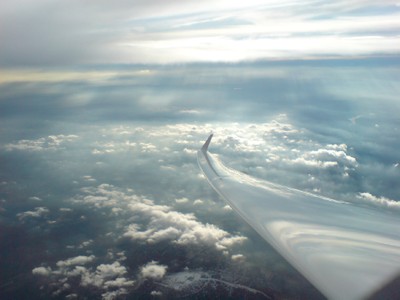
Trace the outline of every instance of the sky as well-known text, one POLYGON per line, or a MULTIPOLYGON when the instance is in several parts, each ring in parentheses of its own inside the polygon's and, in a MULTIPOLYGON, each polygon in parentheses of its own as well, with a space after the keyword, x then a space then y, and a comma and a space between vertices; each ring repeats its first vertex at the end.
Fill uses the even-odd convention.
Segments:
POLYGON ((216 295, 222 299, 324 299, 322 295, 282 258, 212 190, 197 166, 196 153, 212 131, 214 136, 210 149, 228 166, 255 177, 396 215, 400 214, 399 156, 400 106, 400 3, 395 1, 223 1, 39 1, 17 0, 4 3, 0 12, 0 242, 0 299, 110 299, 202 299, 216 295))
POLYGON ((332 2, 317 0, 301 1, 261 0, 239 1, 167 1, 154 0, 146 1, 78 1, 18 0, 2 4, 0 15, 0 37, 2 41, 2 50, 0 56, 0 65, 4 67, 51 66, 78 64, 101 64, 120 63, 124 64, 202 62, 238 62, 244 60, 303 58, 347 56, 394 55, 399 52, 400 3, 396 1, 341 0, 332 2))

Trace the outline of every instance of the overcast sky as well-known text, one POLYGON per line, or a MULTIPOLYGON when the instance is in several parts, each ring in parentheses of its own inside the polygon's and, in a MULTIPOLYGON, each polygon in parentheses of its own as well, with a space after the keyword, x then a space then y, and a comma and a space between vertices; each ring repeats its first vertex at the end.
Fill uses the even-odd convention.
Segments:
POLYGON ((3 3, 0 15, 0 36, 1 42, 0 65, 4 67, 55 66, 77 64, 204 62, 226 61, 233 62, 245 60, 299 58, 342 56, 360 56, 398 54, 400 49, 400 3, 396 0, 371 1, 361 0, 352 0, 328 2, 319 0, 297 1, 260 0, 240 1, 163 1, 159 0, 141 1, 80 1, 16 0, 3 3))

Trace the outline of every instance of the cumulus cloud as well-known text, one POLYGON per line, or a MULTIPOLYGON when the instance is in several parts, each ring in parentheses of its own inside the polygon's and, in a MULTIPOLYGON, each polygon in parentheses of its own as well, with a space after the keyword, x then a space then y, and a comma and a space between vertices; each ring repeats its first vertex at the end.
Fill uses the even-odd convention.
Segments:
POLYGON ((129 203, 129 207, 134 214, 145 218, 145 230, 141 230, 141 226, 134 224, 129 225, 123 236, 133 239, 146 241, 152 243, 159 242, 166 239, 182 245, 195 244, 206 244, 214 247, 219 250, 225 250, 234 245, 244 242, 247 238, 237 235, 232 235, 212 224, 204 224, 198 221, 193 214, 185 214, 180 212, 174 211, 168 206, 154 204, 152 201, 148 200, 144 202, 129 203))
POLYGON ((31 217, 34 218, 38 218, 42 217, 50 212, 48 208, 44 207, 37 207, 32 211, 28 211, 20 213, 17 214, 17 217, 21 220, 31 217))
POLYGON ((179 204, 184 204, 189 202, 189 199, 185 197, 181 198, 175 199, 175 202, 179 204))
POLYGON ((20 140, 14 143, 5 144, 4 148, 9 151, 17 150, 24 151, 31 151, 33 152, 47 150, 56 150, 61 148, 65 143, 69 143, 74 141, 79 137, 76 135, 66 135, 60 134, 62 135, 52 135, 33 140, 20 140))
POLYGON ((327 144, 326 148, 322 148, 301 153, 300 156, 292 160, 286 159, 289 163, 300 164, 310 167, 321 168, 329 168, 340 167, 344 166, 348 168, 354 168, 358 166, 356 158, 352 157, 351 155, 347 154, 347 145, 343 144, 339 145, 333 144, 327 144))
MULTIPOLYGON (((141 240, 150 243, 157 243, 161 241, 170 241, 182 245, 195 244, 205 244, 220 250, 226 250, 234 245, 242 243, 247 239, 240 235, 233 235, 223 230, 212 224, 205 224, 199 221, 193 214, 180 212, 173 210, 171 206, 155 204, 154 201, 140 195, 136 195, 133 191, 123 191, 109 184, 102 184, 96 187, 88 187, 82 189, 83 195, 76 196, 72 201, 79 203, 84 203, 98 207, 123 208, 125 213, 130 212, 130 214, 140 220, 140 222, 127 225, 123 236, 134 240, 141 240)), ((181 197, 180 202, 185 203, 190 200, 181 197)))
POLYGON ((204 204, 204 201, 200 199, 196 199, 193 203, 193 205, 200 205, 204 204))
POLYGON ((68 259, 63 261, 63 260, 57 262, 56 264, 59 268, 63 268, 75 265, 83 265, 92 262, 95 258, 94 254, 90 256, 79 256, 68 259))
POLYGON ((95 272, 84 271, 81 278, 81 285, 86 286, 91 285, 101 287, 105 284, 105 287, 114 287, 119 284, 123 286, 129 285, 133 284, 133 281, 127 281, 123 279, 117 279, 120 278, 127 273, 126 268, 117 261, 111 264, 102 264, 97 267, 95 272))
POLYGON ((230 205, 226 205, 222 208, 226 211, 232 211, 233 210, 230 205))
POLYGON ((91 239, 86 241, 85 241, 81 243, 78 247, 78 248, 82 249, 80 248, 85 248, 93 244, 94 241, 91 239))
POLYGON ((32 274, 37 275, 47 276, 51 274, 52 271, 51 268, 47 267, 37 267, 32 270, 32 274))
POLYGON ((148 278, 158 280, 162 279, 166 273, 168 267, 164 265, 159 265, 157 262, 153 261, 151 262, 150 262, 141 268, 141 272, 140 273, 144 278, 148 278))
MULTIPOLYGON (((126 195, 122 192, 115 189, 112 185, 106 184, 102 184, 96 187, 85 187, 81 189, 84 195, 78 195, 71 200, 72 202, 89 204, 99 208, 104 207, 111 207, 115 208, 118 207, 119 202, 126 200, 126 195)), ((132 195, 133 199, 136 197, 132 195)))
POLYGON ((244 260, 245 260, 245 256, 242 254, 235 254, 231 256, 231 259, 236 262, 240 262, 244 260))
POLYGON ((29 196, 29 200, 38 201, 42 201, 42 199, 38 197, 34 196, 30 197, 29 196))
POLYGON ((59 211, 62 212, 70 212, 73 210, 70 208, 66 208, 63 207, 59 208, 59 211))
POLYGON ((108 288, 123 287, 129 287, 133 286, 134 282, 133 280, 129 280, 123 277, 117 277, 117 278, 113 280, 105 281, 104 285, 108 288))
POLYGON ((160 297, 164 294, 160 291, 154 291, 156 290, 152 291, 151 294, 150 292, 151 296, 157 297, 160 297))
POLYGON ((323 161, 315 159, 309 159, 305 157, 300 157, 293 159, 291 162, 295 164, 300 164, 309 167, 324 168, 328 168, 337 166, 339 164, 335 161, 323 161))
POLYGON ((379 197, 371 194, 367 192, 362 192, 364 193, 359 193, 357 196, 358 199, 365 203, 371 204, 375 206, 393 209, 400 210, 400 201, 393 200, 385 197, 379 197))
POLYGON ((103 300, 113 300, 118 298, 119 296, 128 294, 128 293, 127 289, 122 288, 112 291, 108 291, 104 293, 101 295, 103 300))
POLYGON ((91 182, 96 182, 96 179, 94 178, 90 175, 87 175, 83 176, 84 181, 91 182))
MULTIPOLYGON (((110 264, 100 264, 93 270, 92 268, 84 266, 94 261, 95 257, 93 255, 89 256, 79 256, 56 262, 56 268, 52 269, 49 267, 37 267, 32 270, 32 274, 48 277, 52 282, 52 285, 58 289, 52 294, 58 294, 67 291, 73 291, 76 280, 78 278, 80 287, 94 287, 103 290, 102 299, 114 299, 118 296, 127 294, 129 289, 133 287, 136 282, 125 277, 127 273, 127 269, 117 261, 110 264)), ((74 297, 72 292, 70 299, 73 299, 74 297)))

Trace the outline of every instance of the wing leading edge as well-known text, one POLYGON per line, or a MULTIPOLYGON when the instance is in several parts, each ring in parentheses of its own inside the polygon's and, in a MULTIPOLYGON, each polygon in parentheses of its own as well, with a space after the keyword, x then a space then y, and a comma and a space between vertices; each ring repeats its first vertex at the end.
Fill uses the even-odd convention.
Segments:
POLYGON ((237 213, 317 288, 330 299, 364 299, 393 279, 400 271, 400 219, 398 215, 376 209, 366 208, 308 193, 269 182, 256 179, 226 167, 214 156, 207 151, 212 138, 212 134, 198 152, 198 162, 200 167, 210 184, 231 206, 237 213))

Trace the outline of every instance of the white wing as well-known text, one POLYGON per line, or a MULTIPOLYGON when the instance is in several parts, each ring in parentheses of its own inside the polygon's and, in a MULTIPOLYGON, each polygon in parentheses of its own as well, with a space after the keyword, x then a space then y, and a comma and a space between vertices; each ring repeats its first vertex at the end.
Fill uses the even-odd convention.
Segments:
POLYGON ((250 225, 288 261, 326 296, 331 299, 359 299, 367 297, 376 290, 381 288, 400 273, 400 221, 399 216, 391 213, 358 206, 345 202, 331 199, 253 178, 226 167, 207 151, 212 137, 211 135, 198 153, 199 165, 211 185, 249 225, 250 225))

